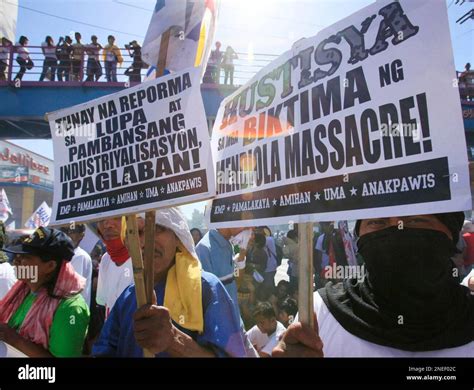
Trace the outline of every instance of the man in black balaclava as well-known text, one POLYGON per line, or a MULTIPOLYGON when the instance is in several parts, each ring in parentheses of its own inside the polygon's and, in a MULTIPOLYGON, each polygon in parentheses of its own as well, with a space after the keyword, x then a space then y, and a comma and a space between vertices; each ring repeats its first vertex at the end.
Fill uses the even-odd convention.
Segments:
POLYGON ((360 255, 364 258, 366 269, 365 277, 361 279, 347 279, 337 284, 329 283, 313 295, 316 319, 316 331, 297 322, 289 327, 281 342, 273 352, 273 356, 324 356, 349 357, 474 357, 474 298, 466 287, 461 286, 452 259, 464 218, 463 213, 438 214, 358 220, 354 231, 358 237, 357 244, 360 255))

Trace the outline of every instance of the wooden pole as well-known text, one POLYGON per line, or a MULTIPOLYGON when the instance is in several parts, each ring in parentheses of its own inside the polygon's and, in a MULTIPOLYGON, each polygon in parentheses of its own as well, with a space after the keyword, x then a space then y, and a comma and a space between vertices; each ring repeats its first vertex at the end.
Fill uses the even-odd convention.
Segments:
MULTIPOLYGON (((136 215, 127 216, 127 230, 130 253, 132 259, 137 303, 137 307, 153 303, 154 285, 154 263, 155 231, 156 223, 155 219, 156 213, 154 210, 146 212, 145 217, 145 235, 144 260, 143 262, 138 232, 136 215)), ((170 29, 163 34, 161 42, 156 74, 157 78, 163 75, 166 65, 166 60, 170 34, 170 29)), ((152 352, 144 349, 144 357, 152 357, 156 356, 152 352)))
MULTIPOLYGON (((145 287, 145 274, 146 270, 144 268, 138 232, 136 215, 130 215, 126 217, 128 242, 129 250, 132 261, 136 295, 137 307, 140 307, 146 304, 150 304, 153 302, 147 300, 147 295, 145 287)), ((155 355, 150 351, 144 349, 144 357, 154 357, 155 355)))
MULTIPOLYGON (((153 303, 154 283, 154 263, 155 229, 156 223, 155 219, 156 213, 154 210, 146 212, 145 219, 145 237, 144 260, 145 282, 145 286, 147 303, 153 303)), ((162 35, 156 73, 156 78, 161 77, 164 73, 166 65, 167 52, 168 50, 170 35, 170 28, 162 35)))
POLYGON ((303 223, 298 225, 298 234, 299 256, 298 262, 299 266, 298 271, 298 280, 299 284, 298 295, 298 313, 299 321, 304 324, 314 328, 314 324, 313 289, 313 223, 303 223))
POLYGON ((147 303, 153 303, 154 283, 154 258, 155 236, 155 230, 156 224, 155 219, 156 211, 148 211, 145 215, 145 238, 144 259, 145 277, 145 281, 146 297, 147 303))
POLYGON ((168 29, 165 33, 163 33, 160 45, 160 48, 158 60, 156 68, 157 68, 156 73, 156 78, 161 77, 164 73, 166 66, 167 55, 168 49, 171 30, 172 29, 168 29))

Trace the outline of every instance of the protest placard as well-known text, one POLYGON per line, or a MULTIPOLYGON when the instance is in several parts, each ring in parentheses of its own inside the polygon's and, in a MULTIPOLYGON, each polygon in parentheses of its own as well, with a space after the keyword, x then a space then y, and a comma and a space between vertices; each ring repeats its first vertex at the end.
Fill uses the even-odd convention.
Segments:
POLYGON ((48 114, 54 144, 55 166, 55 186, 52 224, 64 221, 85 221, 118 215, 137 213, 156 208, 172 206, 210 198, 215 194, 213 166, 211 162, 207 124, 200 89, 200 69, 191 68, 80 105, 48 114))
POLYGON ((441 0, 422 2, 385 0, 377 2, 322 30, 316 36, 296 42, 292 48, 260 71, 251 80, 222 102, 214 126, 211 145, 216 166, 217 196, 207 210, 211 225, 215 227, 246 226, 283 223, 338 220, 444 212, 471 209, 471 199, 466 146, 445 2, 441 0))
POLYGON ((11 206, 6 193, 4 189, 1 189, 0 194, 0 221, 5 222, 13 213, 11 206))
POLYGON ((27 228, 34 229, 43 226, 45 227, 49 225, 51 218, 52 210, 47 203, 43 201, 41 204, 26 222, 24 226, 27 228))

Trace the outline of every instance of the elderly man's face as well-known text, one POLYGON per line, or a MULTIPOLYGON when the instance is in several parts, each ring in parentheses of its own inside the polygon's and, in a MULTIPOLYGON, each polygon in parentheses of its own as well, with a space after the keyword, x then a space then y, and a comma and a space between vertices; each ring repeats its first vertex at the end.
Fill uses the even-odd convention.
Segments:
POLYGON ((413 216, 401 217, 379 218, 367 219, 361 221, 360 229, 359 232, 360 236, 394 226, 398 226, 401 228, 410 228, 429 229, 439 231, 444 233, 451 239, 453 239, 452 235, 449 229, 433 215, 417 215, 413 216))
POLYGON ((111 240, 115 239, 120 238, 122 217, 118 217, 116 218, 110 218, 99 221, 97 225, 99 231, 105 240, 111 240))
MULTIPOLYGON (((155 281, 163 276, 173 264, 176 251, 179 241, 175 234, 172 230, 156 225, 155 232, 154 262, 154 269, 155 281)), ((138 233, 140 240, 140 244, 143 250, 145 246, 145 220, 142 218, 137 218, 138 233)))

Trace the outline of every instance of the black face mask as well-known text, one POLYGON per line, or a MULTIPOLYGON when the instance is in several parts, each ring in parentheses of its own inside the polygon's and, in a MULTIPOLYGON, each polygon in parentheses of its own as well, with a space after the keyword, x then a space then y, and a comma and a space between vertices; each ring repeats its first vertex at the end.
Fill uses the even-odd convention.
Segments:
POLYGON ((357 245, 365 263, 366 275, 363 280, 348 279, 338 284, 328 283, 319 293, 335 318, 348 332, 373 343, 409 351, 428 351, 459 346, 474 340, 474 299, 466 288, 460 285, 451 258, 455 250, 454 243, 444 233, 428 229, 405 228, 400 230, 396 227, 392 227, 364 235, 358 239, 357 245))
POLYGON ((358 239, 357 245, 366 265, 368 282, 373 292, 375 301, 381 306, 414 320, 434 320, 437 315, 436 305, 442 304, 449 296, 445 290, 453 287, 459 280, 455 271, 454 265, 450 259, 455 249, 453 242, 445 233, 429 229, 408 228, 400 229, 393 227, 364 235, 358 239))

